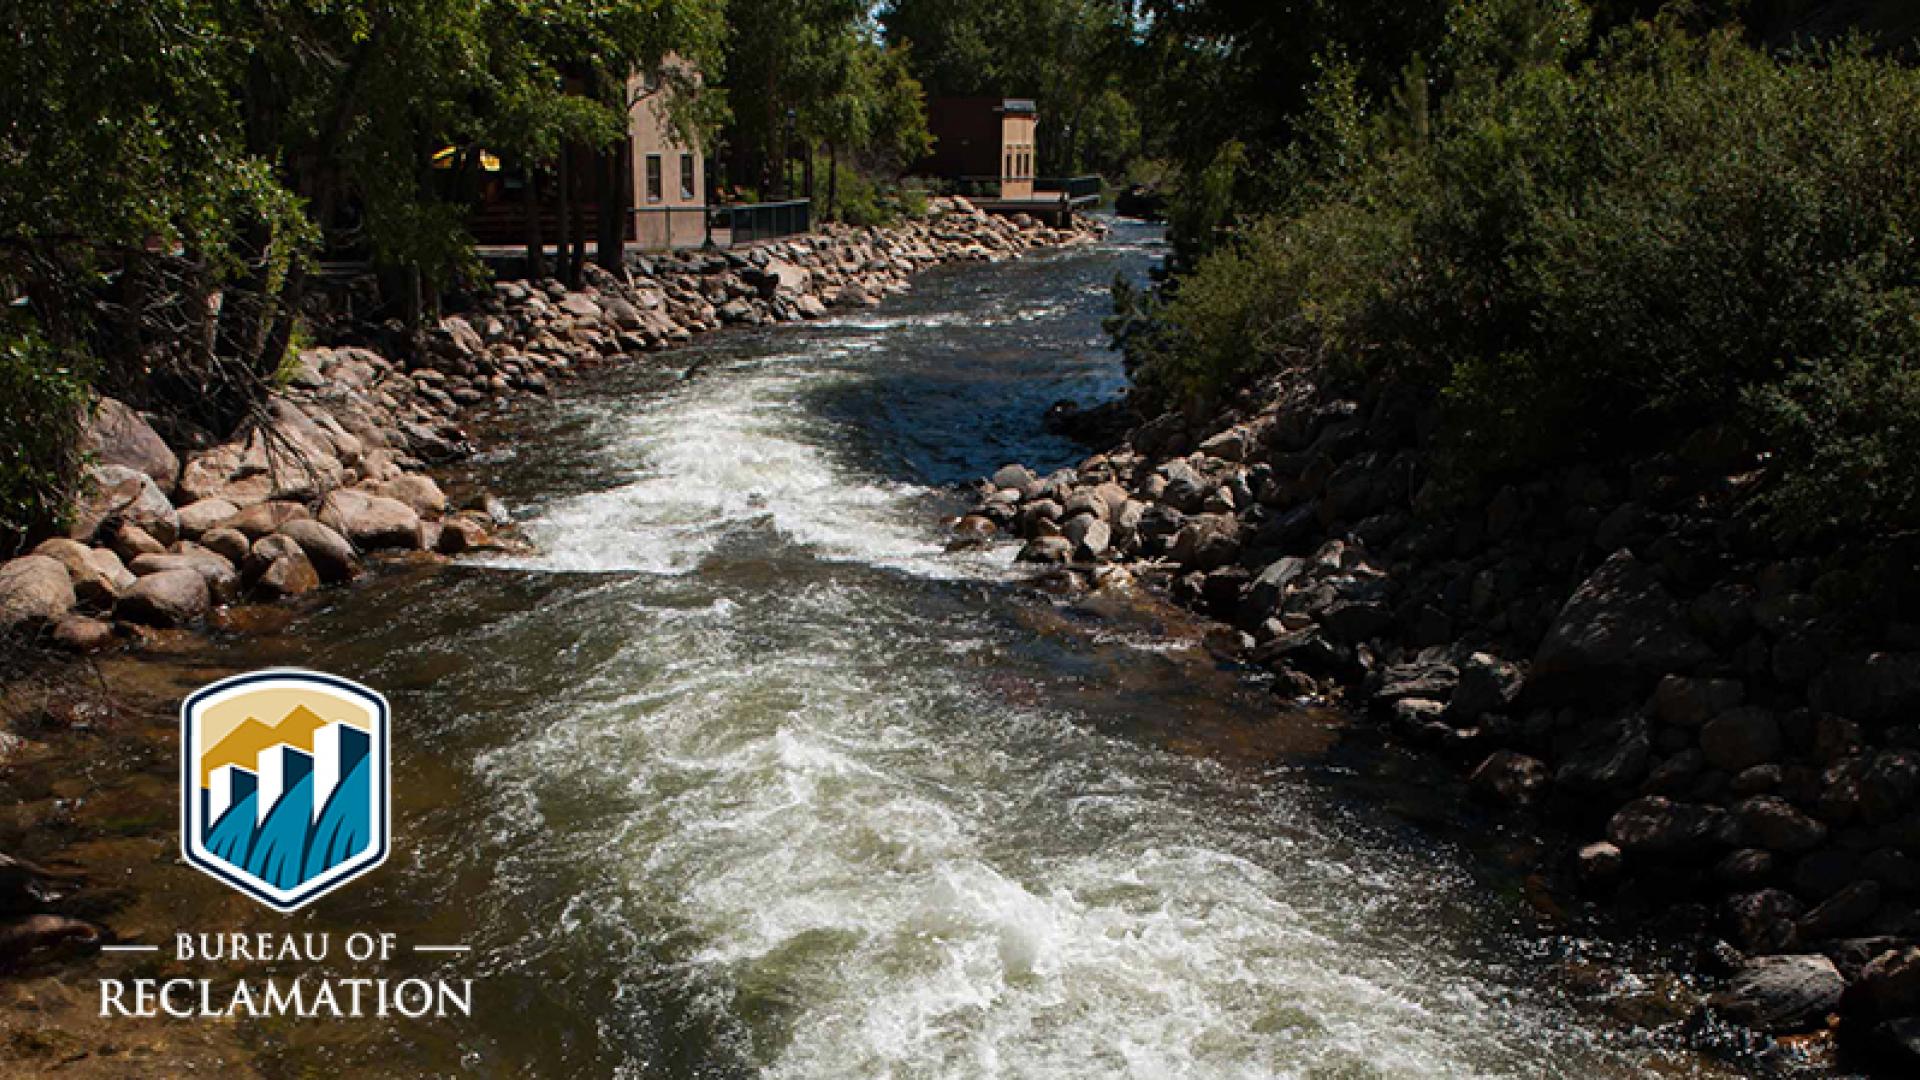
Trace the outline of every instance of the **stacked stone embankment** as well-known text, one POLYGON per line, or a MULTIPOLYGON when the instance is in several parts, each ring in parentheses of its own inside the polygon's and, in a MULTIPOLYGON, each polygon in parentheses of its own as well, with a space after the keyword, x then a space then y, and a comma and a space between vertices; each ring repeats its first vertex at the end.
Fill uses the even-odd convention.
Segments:
POLYGON ((474 412, 549 393, 555 382, 601 364, 663 349, 715 328, 817 319, 835 308, 868 306, 906 289, 912 273, 940 263, 1008 258, 1029 250, 1083 242, 1099 232, 1090 222, 1055 229, 1025 217, 991 217, 961 199, 941 199, 927 218, 885 228, 837 228, 742 250, 633 256, 619 275, 592 266, 578 291, 552 281, 500 281, 433 327, 404 361, 355 346, 306 349, 287 382, 240 431, 210 446, 171 446, 141 414, 114 399, 98 401, 85 432, 90 464, 67 532, 0 566, 0 630, 84 652, 142 639, 152 628, 194 627, 234 601, 288 598, 355 577, 375 558, 449 556, 512 542, 508 510, 483 493, 454 506, 429 471, 471 450, 465 423, 474 412))
POLYGON ((986 481, 962 532, 1011 534, 1023 542, 1018 557, 1095 585, 1136 577, 1237 628, 1246 659, 1269 670, 1282 694, 1343 700, 1391 735, 1453 757, 1477 797, 1554 816, 1581 838, 1552 869, 1590 898, 1641 910, 1694 911, 1734 976, 1710 1005, 1719 1015, 1776 1033, 1818 1030, 1843 1015, 1848 1046, 1887 1061, 1920 1064, 1920 676, 1920 630, 1885 608, 1889 556, 1786 554, 1746 507, 1765 458, 1719 428, 1697 432, 1683 453, 1613 469, 1570 467, 1463 505, 1434 477, 1423 436, 1433 430, 1434 405, 1388 387, 1345 398, 1298 378, 1273 385, 1209 422, 1170 413, 1138 427, 1124 444, 1045 478, 1011 464, 986 481))

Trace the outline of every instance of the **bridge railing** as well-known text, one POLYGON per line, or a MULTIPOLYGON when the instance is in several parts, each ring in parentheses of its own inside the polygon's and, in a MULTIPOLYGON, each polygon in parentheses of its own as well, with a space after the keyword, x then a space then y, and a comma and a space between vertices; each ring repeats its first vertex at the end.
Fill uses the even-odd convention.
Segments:
POLYGON ((812 223, 811 200, 800 199, 780 202, 720 205, 711 208, 709 223, 718 243, 719 234, 725 232, 729 244, 736 245, 810 232, 812 223))

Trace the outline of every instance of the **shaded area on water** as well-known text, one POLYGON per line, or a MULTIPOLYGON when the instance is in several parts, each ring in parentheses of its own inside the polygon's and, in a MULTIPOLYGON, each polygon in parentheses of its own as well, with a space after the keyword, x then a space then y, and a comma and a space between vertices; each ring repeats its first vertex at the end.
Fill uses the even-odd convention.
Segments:
POLYGON ((540 554, 519 560, 397 573, 313 603, 284 631, 185 661, 201 670, 297 662, 370 681, 396 705, 396 845, 388 867, 289 920, 266 918, 184 871, 128 916, 131 929, 390 929, 412 942, 467 942, 474 952, 439 969, 479 979, 473 1022, 276 1026, 258 1038, 265 1070, 453 1071, 502 1076, 1259 1076, 1279 1074, 1618 1073, 1702 1063, 1662 1054, 1566 996, 1562 960, 1583 945, 1534 933, 1516 882, 1426 824, 1456 820, 1438 772, 1342 743, 1337 718, 1289 709, 1208 653, 1182 615, 1123 597, 1069 606, 1019 583, 1007 551, 947 553, 937 522, 954 484, 1013 460, 1066 465, 1082 451, 1043 432, 1038 418, 1055 399, 1098 400, 1122 384, 1098 331, 1112 273, 1141 274, 1152 255, 1140 233, 1098 250, 928 275, 914 295, 859 318, 718 338, 601 375, 509 427, 515 437, 472 469, 523 508, 540 554))

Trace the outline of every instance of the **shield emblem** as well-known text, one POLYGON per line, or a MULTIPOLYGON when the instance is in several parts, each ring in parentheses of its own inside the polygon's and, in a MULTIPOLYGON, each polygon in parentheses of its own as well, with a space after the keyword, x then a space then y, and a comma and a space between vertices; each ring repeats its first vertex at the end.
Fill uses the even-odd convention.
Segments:
POLYGON ((232 677, 207 685, 187 698, 182 708, 182 850, 189 864, 279 911, 292 911, 382 864, 389 850, 389 706, 382 695, 353 681, 318 672, 279 668, 232 677))

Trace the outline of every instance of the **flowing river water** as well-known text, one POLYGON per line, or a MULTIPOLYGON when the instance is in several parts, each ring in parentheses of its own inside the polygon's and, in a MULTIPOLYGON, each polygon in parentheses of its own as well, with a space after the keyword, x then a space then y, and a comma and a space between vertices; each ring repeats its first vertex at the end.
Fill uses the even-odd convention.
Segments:
POLYGON ((1074 603, 1030 585, 1006 546, 949 553, 940 520, 960 504, 957 485, 1015 459, 1051 469, 1086 452, 1041 430, 1040 415, 1057 398, 1094 401, 1119 391, 1124 377, 1099 328, 1113 275, 1141 276, 1157 254, 1153 230, 1122 224, 1105 244, 998 265, 942 268, 879 309, 802 326, 730 333, 599 373, 510 422, 503 446, 468 467, 517 508, 536 553, 389 573, 373 584, 328 594, 279 630, 185 662, 197 679, 234 667, 294 662, 359 678, 387 692, 397 710, 395 855, 386 868, 291 919, 256 917, 210 882, 179 872, 152 928, 378 929, 471 947, 437 969, 478 980, 471 1021, 282 1025, 255 1040, 268 1072, 587 1077, 1159 1077, 1605 1075, 1695 1071, 1700 1060, 1660 1050, 1568 984, 1585 944, 1540 929, 1518 883, 1450 815, 1458 794, 1412 759, 1346 747, 1338 717, 1297 710, 1212 656, 1182 616, 1143 600, 1074 603))

